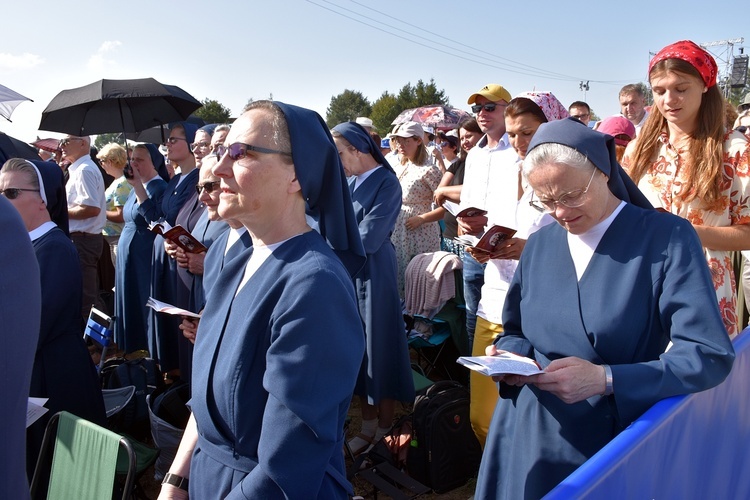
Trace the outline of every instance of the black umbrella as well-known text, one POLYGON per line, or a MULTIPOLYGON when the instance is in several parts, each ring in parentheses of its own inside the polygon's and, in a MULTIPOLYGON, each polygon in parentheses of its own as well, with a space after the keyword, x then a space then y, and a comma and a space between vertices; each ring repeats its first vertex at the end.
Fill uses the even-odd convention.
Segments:
POLYGON ((10 158, 21 158, 31 160, 41 160, 36 149, 30 145, 12 137, 0 132, 0 167, 10 158))
MULTIPOLYGON (((168 130, 178 121, 165 124, 149 128, 138 133, 129 133, 125 135, 127 139, 137 142, 157 144, 161 144, 165 143, 169 133, 168 130)), ((187 119, 179 121, 184 121, 195 124, 200 127, 202 127, 206 124, 204 120, 194 115, 190 115, 187 119)))
POLYGON ((192 112, 201 107, 201 103, 189 94, 177 86, 162 84, 152 78, 126 80, 102 80, 76 89, 64 90, 54 97, 42 114, 39 129, 60 132, 78 136, 120 132, 139 132, 161 124, 185 120, 192 112))

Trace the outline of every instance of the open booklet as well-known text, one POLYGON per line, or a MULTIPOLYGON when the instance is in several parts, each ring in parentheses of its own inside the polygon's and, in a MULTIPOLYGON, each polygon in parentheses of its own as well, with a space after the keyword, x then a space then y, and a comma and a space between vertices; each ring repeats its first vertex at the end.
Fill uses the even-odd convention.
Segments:
POLYGON ((200 318, 201 314, 192 312, 155 299, 153 297, 149 297, 146 306, 150 307, 156 311, 165 313, 173 315, 177 315, 189 317, 194 318, 200 318))
POLYGON ((471 247, 491 254, 501 242, 513 237, 517 230, 497 225, 493 225, 479 238, 472 235, 461 235, 454 238, 454 241, 462 245, 471 247))
POLYGON ((207 251, 207 248, 183 227, 180 225, 172 226, 165 220, 153 221, 148 225, 151 231, 161 235, 165 238, 171 241, 188 253, 199 253, 207 251))
POLYGON ((460 210, 460 205, 449 200, 444 200, 442 207, 444 208, 455 217, 472 217, 486 215, 488 211, 474 207, 470 207, 460 210))
POLYGON ((509 352, 505 352, 494 356, 479 356, 459 357, 457 360, 458 363, 468 368, 488 376, 504 375, 508 374, 528 376, 538 374, 543 372, 533 359, 517 355, 509 352))

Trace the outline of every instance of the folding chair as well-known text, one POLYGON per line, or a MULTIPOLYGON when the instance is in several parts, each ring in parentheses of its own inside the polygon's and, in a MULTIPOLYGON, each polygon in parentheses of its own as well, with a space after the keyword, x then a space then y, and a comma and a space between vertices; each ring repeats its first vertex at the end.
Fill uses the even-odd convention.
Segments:
POLYGON ((455 371, 452 365, 458 356, 453 354, 465 350, 466 339, 465 326, 465 309, 463 297, 463 281, 461 269, 452 269, 454 288, 451 299, 439 306, 438 298, 445 299, 444 282, 439 281, 448 277, 447 273, 441 274, 442 278, 438 278, 433 274, 438 265, 457 258, 445 252, 418 254, 410 263, 406 270, 407 296, 405 305, 409 348, 416 354, 415 364, 421 368, 422 374, 431 379, 439 378, 453 380, 455 371), (424 332, 424 335, 413 335, 414 331, 424 332), (440 291, 435 288, 439 283, 440 291), (441 307, 436 312, 435 307, 441 307))
POLYGON ((97 309, 92 307, 84 332, 84 339, 89 338, 102 346, 101 358, 96 371, 100 372, 105 362, 107 350, 113 341, 113 335, 112 326, 113 318, 105 314, 97 309))
POLYGON ((130 401, 135 393, 136 387, 132 385, 122 387, 113 389, 102 389, 102 393, 105 407, 106 417, 109 418, 121 411, 130 401))
POLYGON ((409 337, 408 342, 409 347, 415 350, 417 357, 417 363, 424 372, 424 376, 429 378, 432 372, 438 369, 440 364, 441 372, 444 377, 450 378, 450 374, 444 365, 441 355, 446 346, 446 341, 450 336, 450 330, 446 328, 441 328, 442 321, 431 320, 434 329, 433 333, 429 338, 415 337, 409 337))
POLYGON ((135 450, 129 440, 117 434, 67 412, 59 412, 51 417, 46 429, 39 457, 36 466, 31 487, 31 498, 96 500, 112 498, 119 454, 123 455, 123 470, 126 475, 122 498, 127 499, 132 492, 135 478, 137 458, 135 450), (49 455, 53 442, 54 447, 48 484, 40 484, 47 475, 50 463, 49 455))

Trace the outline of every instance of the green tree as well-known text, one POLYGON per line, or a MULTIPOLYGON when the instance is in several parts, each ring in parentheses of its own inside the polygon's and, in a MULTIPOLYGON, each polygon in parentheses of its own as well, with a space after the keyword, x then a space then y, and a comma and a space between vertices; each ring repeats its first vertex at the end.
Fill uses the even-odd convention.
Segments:
POLYGON ((637 85, 639 86, 642 92, 645 97, 645 105, 647 106, 651 106, 655 103, 653 103, 653 98, 650 86, 643 82, 639 82, 637 85))
POLYGON ((398 115, 402 109, 399 104, 396 96, 385 91, 372 106, 372 111, 369 117, 373 120, 373 124, 381 136, 384 136, 391 131, 392 127, 391 123, 398 115))
POLYGON ((415 90, 409 82, 401 88, 396 96, 396 100, 400 109, 399 112, 404 110, 413 108, 418 107, 416 100, 416 94, 415 90))
POLYGON ((414 87, 409 82, 401 88, 396 97, 401 110, 431 105, 450 105, 449 100, 446 96, 444 90, 438 90, 433 78, 426 84, 420 79, 414 87))
POLYGON ((231 110, 219 103, 218 101, 206 98, 202 102, 202 107, 193 113, 202 119, 208 124, 217 123, 228 123, 231 115, 231 110))
POLYGON ((450 106, 449 100, 446 96, 444 90, 438 90, 433 78, 427 85, 420 78, 414 88, 414 91, 416 107, 431 105, 441 105, 450 106))
POLYGON ((326 111, 326 123, 330 129, 340 123, 353 120, 359 116, 363 116, 367 117, 371 114, 372 108, 370 103, 361 92, 346 89, 341 94, 332 97, 329 106, 326 111))
POLYGON ((108 133, 97 135, 93 145, 100 151, 105 145, 113 142, 124 146, 124 142, 121 133, 108 133))

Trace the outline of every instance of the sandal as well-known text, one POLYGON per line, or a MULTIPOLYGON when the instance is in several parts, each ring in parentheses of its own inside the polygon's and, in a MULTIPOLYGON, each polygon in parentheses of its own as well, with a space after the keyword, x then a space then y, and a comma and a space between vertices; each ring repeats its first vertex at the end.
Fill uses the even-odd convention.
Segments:
POLYGON ((374 443, 374 436, 369 436, 364 434, 360 432, 359 434, 347 442, 353 456, 357 456, 363 453, 369 449, 374 443), (363 444, 355 443, 357 439, 364 442, 363 444), (351 446, 354 444, 358 444, 356 449, 351 446))

